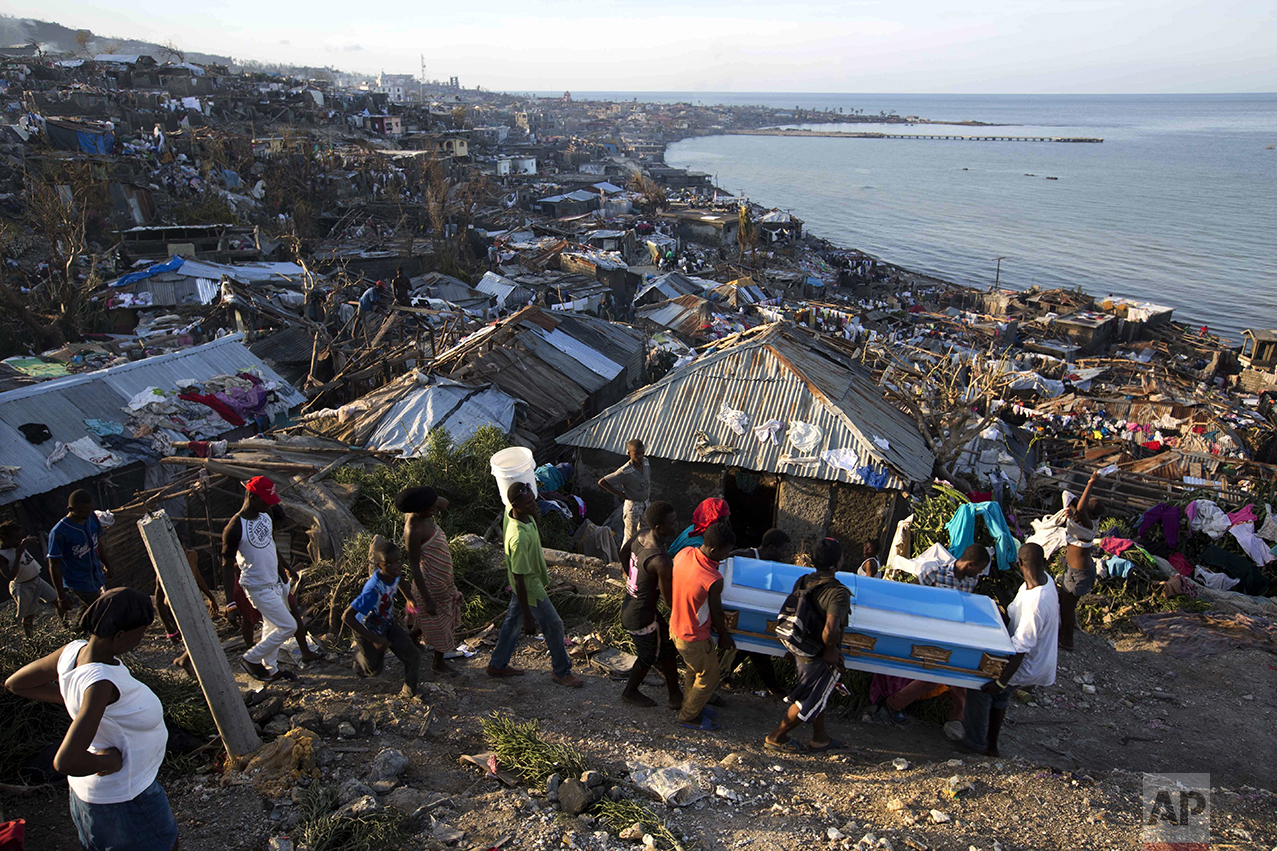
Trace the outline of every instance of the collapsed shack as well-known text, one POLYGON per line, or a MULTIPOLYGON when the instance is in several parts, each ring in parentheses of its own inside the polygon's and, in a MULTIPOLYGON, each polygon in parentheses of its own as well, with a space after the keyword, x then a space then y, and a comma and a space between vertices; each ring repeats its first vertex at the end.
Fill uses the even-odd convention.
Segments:
POLYGON ((327 479, 337 468, 349 467, 367 468, 386 462, 393 455, 354 448, 339 442, 310 436, 276 436, 208 444, 175 441, 173 449, 203 454, 165 456, 159 463, 174 473, 164 486, 140 492, 131 502, 114 510, 115 522, 105 535, 104 546, 113 563, 119 563, 111 581, 144 590, 154 588, 154 574, 135 521, 160 507, 168 512, 186 546, 199 554, 199 567, 211 589, 221 587, 221 534, 227 522, 242 507, 244 496, 243 482, 261 474, 274 480, 291 528, 276 530, 276 541, 286 564, 301 573, 317 563, 340 559, 348 542, 364 531, 350 510, 356 492, 327 479))
POLYGON ((642 335, 630 327, 585 315, 530 306, 473 334, 437 356, 432 365, 434 373, 471 386, 490 384, 518 402, 515 436, 524 445, 547 450, 534 452, 540 458, 547 458, 557 432, 613 404, 639 385, 643 374, 644 344, 642 335))

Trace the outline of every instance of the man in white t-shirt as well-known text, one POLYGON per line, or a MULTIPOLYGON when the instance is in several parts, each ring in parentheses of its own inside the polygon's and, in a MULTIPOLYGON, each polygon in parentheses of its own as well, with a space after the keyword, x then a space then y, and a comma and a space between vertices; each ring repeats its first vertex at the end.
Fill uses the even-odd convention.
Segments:
POLYGON ((985 684, 981 689, 968 689, 963 723, 965 736, 955 744, 962 750, 998 757, 998 737, 1015 687, 1048 686, 1055 682, 1057 662, 1057 638, 1060 616, 1060 605, 1056 585, 1046 571, 1044 553, 1041 545, 1030 543, 1021 546, 1018 552, 1018 562, 1024 581, 1007 611, 1014 654, 1008 661, 997 679, 985 684))

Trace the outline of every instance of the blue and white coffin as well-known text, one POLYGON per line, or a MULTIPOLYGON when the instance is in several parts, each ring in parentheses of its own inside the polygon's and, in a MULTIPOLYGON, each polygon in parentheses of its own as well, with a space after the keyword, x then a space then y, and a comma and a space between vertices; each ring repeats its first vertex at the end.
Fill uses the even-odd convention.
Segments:
MULTIPOLYGON (((836 577, 851 591, 851 607, 842 651, 848 668, 963 687, 978 687, 997 676, 1014 650, 994 602, 990 598, 949 589, 909 584, 839 572, 836 577)), ((797 579, 813 570, 800 566, 736 557, 719 565, 724 577, 722 604, 735 641, 741 649, 781 656, 786 652, 775 636, 778 614, 797 579)))

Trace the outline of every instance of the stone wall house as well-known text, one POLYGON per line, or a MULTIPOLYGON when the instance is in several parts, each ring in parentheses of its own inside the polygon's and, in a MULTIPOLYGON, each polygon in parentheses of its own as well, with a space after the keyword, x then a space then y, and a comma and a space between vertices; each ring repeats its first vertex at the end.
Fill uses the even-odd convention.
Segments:
POLYGON ((885 400, 872 376, 858 364, 843 342, 784 322, 749 331, 614 405, 558 438, 559 444, 578 448, 577 482, 601 522, 615 505, 613 496, 595 489, 595 481, 624 463, 625 446, 632 437, 644 441, 651 464, 652 498, 672 502, 684 524, 702 499, 722 496, 732 508, 733 525, 742 546, 753 546, 764 531, 774 526, 789 532, 801 550, 808 550, 822 537, 830 535, 855 548, 869 540, 883 542, 896 521, 908 513, 906 494, 913 485, 930 480, 934 458, 913 423, 885 400), (794 443, 808 427, 816 429, 815 443, 798 446, 794 443), (754 430, 774 420, 781 424, 760 439, 754 430), (729 420, 744 430, 738 435, 729 420))

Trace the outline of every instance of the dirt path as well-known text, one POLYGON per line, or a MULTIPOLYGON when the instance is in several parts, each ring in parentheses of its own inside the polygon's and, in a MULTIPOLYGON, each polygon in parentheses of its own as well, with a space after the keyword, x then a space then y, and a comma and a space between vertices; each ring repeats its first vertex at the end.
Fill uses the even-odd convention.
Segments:
MULTIPOLYGON (((1156 653, 1141 638, 1082 636, 1078 652, 1062 656, 1057 684, 1012 707, 998 760, 958 755, 937 726, 920 722, 903 728, 868 723, 857 717, 832 717, 831 732, 854 747, 838 756, 779 757, 762 749, 762 739, 783 711, 778 699, 728 690, 720 732, 705 734, 679 728, 666 708, 640 709, 619 701, 621 684, 585 670, 586 688, 575 690, 552 685, 543 643, 523 640, 514 663, 529 670, 525 677, 498 681, 482 675, 488 649, 465 665, 469 675, 426 697, 434 720, 427 734, 419 735, 426 707, 399 701, 400 669, 392 658, 381 679, 362 681, 351 675, 349 653, 303 672, 303 686, 268 690, 287 696, 285 715, 346 705, 376 720, 378 734, 328 742, 340 751, 324 782, 360 778, 380 748, 399 748, 411 761, 404 781, 424 794, 460 796, 433 811, 438 820, 466 832, 459 848, 481 847, 510 834, 506 848, 620 849, 636 844, 597 833, 599 825, 563 816, 523 789, 503 789, 457 761, 460 754, 485 751, 479 720, 493 712, 540 721, 545 734, 571 743, 616 777, 633 761, 651 765, 691 761, 722 791, 686 809, 667 811, 675 830, 705 849, 851 847, 869 833, 896 849, 1008 851, 1015 849, 1124 849, 1138 846, 1141 772, 1210 773, 1213 787, 1213 839, 1223 847, 1268 850, 1277 845, 1277 797, 1277 758, 1277 657, 1258 650, 1236 650, 1190 662, 1156 653), (953 776, 974 787, 954 800, 941 793, 953 776), (1095 687, 1095 695, 1085 694, 1075 678, 1095 687), (896 758, 908 761, 907 771, 892 767, 896 758), (849 839, 830 841, 830 827, 849 839), (932 822, 932 808, 949 821, 932 822)), ((286 829, 295 808, 286 796, 270 802, 249 786, 222 788, 214 775, 190 775, 165 781, 182 831, 183 851, 255 851, 286 829)), ((75 848, 63 788, 4 800, 5 814, 28 820, 29 848, 75 848)), ((409 839, 404 848, 441 848, 427 831, 409 839)), ((158 661, 167 649, 155 641, 147 654, 158 661)))

